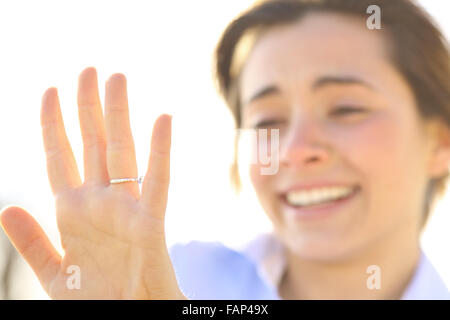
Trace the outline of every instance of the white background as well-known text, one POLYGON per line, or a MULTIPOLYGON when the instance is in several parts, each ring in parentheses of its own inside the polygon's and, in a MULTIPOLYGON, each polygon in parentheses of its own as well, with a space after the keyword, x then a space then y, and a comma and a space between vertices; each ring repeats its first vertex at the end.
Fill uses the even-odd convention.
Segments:
MULTIPOLYGON (((249 187, 238 199, 233 195, 228 178, 228 167, 231 162, 233 146, 233 124, 231 115, 217 95, 212 82, 212 53, 221 33, 232 19, 250 4, 250 0, 130 1, 16 1, 0 1, 1 58, 0 63, 0 151, 0 203, 21 205, 32 213, 48 233, 54 244, 60 248, 54 213, 53 199, 47 179, 39 118, 41 97, 46 88, 53 86, 58 87, 66 129, 78 162, 82 165, 82 146, 79 128, 76 101, 77 77, 86 66, 94 66, 98 70, 102 102, 105 82, 112 73, 119 72, 127 75, 133 133, 137 152, 140 174, 144 174, 147 163, 151 130, 154 121, 161 112, 173 114, 173 127, 170 199, 167 211, 167 237, 169 245, 193 239, 222 241, 230 245, 241 244, 270 226, 249 187)), ((450 241, 450 192, 434 213, 422 240, 423 246, 445 280, 450 285, 450 257, 447 246, 450 241)), ((27 266, 15 284, 22 298, 48 298, 27 266)), ((447 0, 423 0, 423 4, 441 25, 448 37, 450 33, 450 21, 445 14, 450 7, 447 0)))

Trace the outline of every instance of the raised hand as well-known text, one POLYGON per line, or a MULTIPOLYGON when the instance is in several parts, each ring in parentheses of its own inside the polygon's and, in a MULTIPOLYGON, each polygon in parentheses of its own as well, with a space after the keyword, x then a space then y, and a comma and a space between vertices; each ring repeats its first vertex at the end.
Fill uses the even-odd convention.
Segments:
POLYGON ((106 83, 104 116, 99 98, 97 74, 95 68, 86 68, 79 77, 78 92, 78 109, 84 148, 84 182, 81 180, 71 147, 66 135, 56 88, 48 88, 42 99, 41 121, 49 181, 56 201, 56 218, 64 253, 62 257, 51 243, 43 230, 30 214, 20 207, 10 206, 1 213, 1 224, 12 242, 34 271, 43 287, 52 299, 185 299, 178 286, 165 242, 164 219, 167 201, 170 171, 171 116, 163 114, 156 121, 153 128, 148 169, 143 181, 141 193, 137 182, 110 184, 110 179, 138 177, 134 144, 130 128, 125 75, 113 74, 106 83), (76 266, 80 276, 80 289, 69 286, 70 266, 76 266))

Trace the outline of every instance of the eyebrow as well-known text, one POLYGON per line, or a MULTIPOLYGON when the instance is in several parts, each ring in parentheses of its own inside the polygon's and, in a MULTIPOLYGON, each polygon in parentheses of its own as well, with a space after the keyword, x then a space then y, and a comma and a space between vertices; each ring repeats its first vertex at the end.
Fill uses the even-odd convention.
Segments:
MULTIPOLYGON (((370 84, 363 80, 355 77, 333 76, 326 76, 320 78, 312 84, 312 88, 313 92, 329 85, 361 85, 373 90, 373 88, 370 84)), ((252 96, 244 105, 248 104, 255 101, 271 95, 279 94, 282 91, 275 85, 270 85, 265 87, 252 96)))
POLYGON ((280 91, 278 87, 274 85, 270 85, 270 86, 265 87, 252 96, 245 104, 245 105, 250 104, 250 103, 255 101, 256 100, 261 99, 265 97, 270 95, 279 94, 280 92, 280 91))
POLYGON ((315 90, 319 89, 328 85, 361 85, 373 90, 373 89, 372 85, 361 79, 355 77, 347 76, 348 77, 342 76, 328 76, 320 78, 313 84, 312 89, 315 90))

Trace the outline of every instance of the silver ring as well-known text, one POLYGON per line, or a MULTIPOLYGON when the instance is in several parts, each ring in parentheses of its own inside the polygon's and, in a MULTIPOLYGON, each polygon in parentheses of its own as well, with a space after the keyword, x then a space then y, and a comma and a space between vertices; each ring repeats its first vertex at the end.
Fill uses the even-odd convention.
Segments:
POLYGON ((123 178, 111 179, 110 182, 112 184, 116 184, 126 182, 138 182, 138 184, 141 184, 143 180, 143 178, 145 177, 141 176, 137 178, 123 178))

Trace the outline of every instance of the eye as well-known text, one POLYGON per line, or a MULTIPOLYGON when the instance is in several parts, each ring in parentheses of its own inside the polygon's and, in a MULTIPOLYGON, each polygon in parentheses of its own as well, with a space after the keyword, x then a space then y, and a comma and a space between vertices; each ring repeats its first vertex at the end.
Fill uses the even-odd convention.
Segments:
POLYGON ((344 107, 339 107, 331 111, 331 115, 341 116, 344 115, 355 113, 362 113, 366 111, 365 109, 358 107, 352 107, 342 106, 344 107))
POLYGON ((252 127, 257 129, 261 128, 265 128, 270 127, 277 126, 283 123, 283 120, 273 119, 266 119, 268 120, 263 120, 259 122, 258 122, 252 127))

